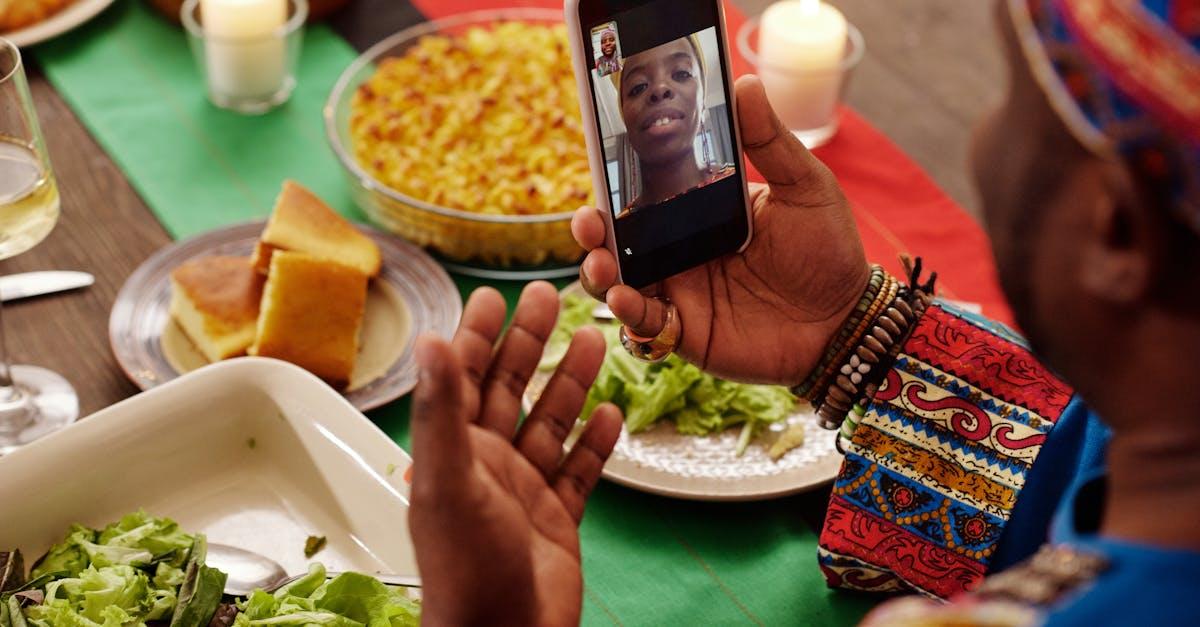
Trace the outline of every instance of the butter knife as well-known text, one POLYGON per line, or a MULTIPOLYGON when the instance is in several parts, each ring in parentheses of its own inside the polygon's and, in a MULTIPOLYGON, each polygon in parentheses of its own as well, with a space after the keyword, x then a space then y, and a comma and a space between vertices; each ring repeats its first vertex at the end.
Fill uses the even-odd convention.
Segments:
POLYGON ((0 277, 0 299, 4 302, 84 287, 92 285, 95 281, 94 276, 86 272, 68 271, 40 271, 16 274, 0 277))

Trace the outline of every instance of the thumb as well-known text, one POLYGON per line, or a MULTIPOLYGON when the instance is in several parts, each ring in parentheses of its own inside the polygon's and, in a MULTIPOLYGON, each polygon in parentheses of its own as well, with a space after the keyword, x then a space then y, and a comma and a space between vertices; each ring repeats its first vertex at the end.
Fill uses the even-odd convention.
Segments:
POLYGON ((423 484, 429 486, 450 481, 461 476, 470 465, 470 450, 467 431, 468 419, 462 399, 464 372, 448 343, 430 333, 418 338, 414 353, 421 373, 413 398, 411 430, 414 462, 414 489, 423 484))
POLYGON ((614 315, 633 333, 644 338, 654 338, 663 331, 667 317, 667 305, 659 299, 650 297, 626 285, 617 285, 610 289, 606 296, 606 301, 614 315))
POLYGON ((825 206, 837 202, 840 198, 836 180, 826 166, 815 157, 780 121, 769 103, 761 80, 753 74, 739 77, 735 84, 737 110, 744 152, 752 164, 764 177, 770 188, 771 196, 789 204, 806 207, 825 206))

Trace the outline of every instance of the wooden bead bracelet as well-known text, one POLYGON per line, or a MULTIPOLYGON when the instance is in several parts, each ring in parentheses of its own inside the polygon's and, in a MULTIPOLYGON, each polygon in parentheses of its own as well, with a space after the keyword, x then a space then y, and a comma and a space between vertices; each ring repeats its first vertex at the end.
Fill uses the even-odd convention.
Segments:
POLYGON ((894 299, 900 284, 892 277, 885 273, 882 284, 859 321, 851 327, 848 320, 844 327, 848 329, 847 340, 842 343, 820 375, 806 397, 815 406, 824 396, 830 384, 837 377, 839 369, 852 351, 890 300, 894 299))
POLYGON ((871 266, 871 273, 863 294, 835 336, 829 343, 819 361, 803 382, 793 388, 793 393, 800 397, 808 399, 811 391, 816 388, 816 384, 832 363, 836 363, 836 356, 850 340, 854 330, 867 315, 868 310, 878 295, 887 274, 880 265, 876 264, 871 266))
POLYGON ((839 438, 850 438, 884 376, 891 366, 907 338, 932 299, 936 278, 935 272, 925 284, 920 283, 921 261, 918 257, 914 264, 908 257, 902 257, 911 287, 902 286, 890 276, 861 323, 852 336, 858 338, 855 342, 846 344, 838 359, 830 363, 839 364, 836 368, 828 368, 818 380, 818 385, 824 384, 824 395, 812 399, 822 426, 830 430, 839 429, 839 438))

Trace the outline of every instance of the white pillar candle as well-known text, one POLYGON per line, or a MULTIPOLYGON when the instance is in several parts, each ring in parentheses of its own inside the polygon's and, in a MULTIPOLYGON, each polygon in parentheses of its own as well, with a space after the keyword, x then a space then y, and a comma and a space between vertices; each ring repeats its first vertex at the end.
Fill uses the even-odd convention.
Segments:
POLYGON ((283 85, 286 73, 286 38, 279 34, 288 18, 288 0, 200 0, 202 26, 205 36, 205 50, 209 83, 213 91, 226 97, 241 98, 262 98, 277 92, 283 85))
POLYGON ((793 130, 819 129, 833 121, 842 83, 841 64, 844 58, 847 38, 847 23, 842 13, 835 8, 818 0, 783 0, 768 7, 760 21, 758 52, 760 58, 758 70, 769 100, 783 123, 793 130))

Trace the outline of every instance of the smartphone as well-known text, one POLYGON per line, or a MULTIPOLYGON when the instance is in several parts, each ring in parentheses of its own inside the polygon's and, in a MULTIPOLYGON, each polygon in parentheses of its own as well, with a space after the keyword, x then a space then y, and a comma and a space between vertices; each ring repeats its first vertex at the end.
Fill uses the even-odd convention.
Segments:
POLYGON ((565 10, 591 168, 598 204, 607 222, 608 246, 618 261, 621 282, 639 289, 708 261, 744 249, 751 241, 752 225, 730 65, 723 9, 719 0, 566 0, 565 10))

